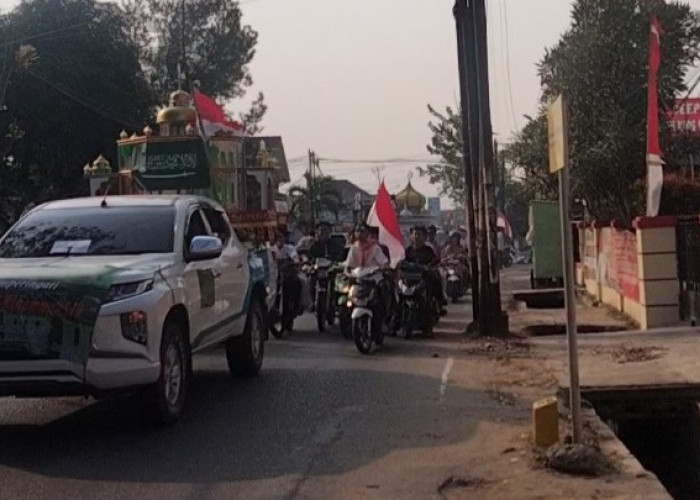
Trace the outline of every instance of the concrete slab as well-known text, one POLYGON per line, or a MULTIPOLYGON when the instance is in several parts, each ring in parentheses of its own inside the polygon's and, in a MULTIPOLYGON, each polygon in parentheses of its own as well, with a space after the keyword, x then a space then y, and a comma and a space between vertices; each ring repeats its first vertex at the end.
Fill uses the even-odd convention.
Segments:
MULTIPOLYGON (((654 330, 579 335, 579 363, 581 388, 626 388, 647 386, 656 387, 661 386, 700 385, 700 328, 666 328, 654 330)), ((558 337, 543 337, 530 339, 535 352, 546 353, 549 362, 554 369, 560 387, 568 388, 567 353, 566 339, 558 337)))

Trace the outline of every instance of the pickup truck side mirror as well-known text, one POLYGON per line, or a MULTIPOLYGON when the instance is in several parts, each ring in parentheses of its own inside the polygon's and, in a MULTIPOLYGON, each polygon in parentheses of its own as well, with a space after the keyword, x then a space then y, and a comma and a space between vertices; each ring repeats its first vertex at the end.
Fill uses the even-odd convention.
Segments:
POLYGON ((195 236, 190 243, 187 261, 198 261, 214 259, 219 257, 223 251, 223 244, 219 238, 214 236, 195 236))

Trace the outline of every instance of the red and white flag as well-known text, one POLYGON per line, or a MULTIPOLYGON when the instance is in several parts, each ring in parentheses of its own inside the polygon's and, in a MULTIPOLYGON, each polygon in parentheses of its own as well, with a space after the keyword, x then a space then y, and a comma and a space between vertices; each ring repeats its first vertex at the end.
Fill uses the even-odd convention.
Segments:
POLYGON ((659 141, 658 98, 657 76, 661 60, 660 47, 660 37, 662 32, 656 16, 652 16, 650 26, 649 70, 648 79, 647 131, 647 215, 652 217, 658 215, 660 204, 663 181, 663 166, 662 153, 659 141))
POLYGON ((371 226, 375 226, 379 228, 379 243, 387 246, 389 250, 391 261, 391 266, 394 267, 405 257, 405 251, 401 232, 396 212, 392 204, 390 196, 385 186, 384 182, 381 182, 377 196, 367 218, 367 224, 371 226))
POLYGON ((223 108, 213 99, 197 90, 194 91, 194 104, 200 121, 202 134, 206 137, 210 137, 220 131, 244 134, 244 128, 242 124, 233 120, 225 113, 223 108))

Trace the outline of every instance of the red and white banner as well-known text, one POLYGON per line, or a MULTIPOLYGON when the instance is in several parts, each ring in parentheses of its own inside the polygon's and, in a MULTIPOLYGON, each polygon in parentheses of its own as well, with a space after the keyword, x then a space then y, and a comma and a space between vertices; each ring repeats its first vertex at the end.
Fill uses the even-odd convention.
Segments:
POLYGON ((658 215, 660 205, 661 193, 663 182, 663 166, 662 153, 659 141, 658 100, 657 77, 660 64, 660 44, 661 28, 656 17, 652 15, 650 26, 649 68, 648 81, 647 130, 647 216, 653 217, 658 215))
POLYGON ((502 227, 504 234, 507 238, 512 239, 513 237, 511 226, 505 214, 499 210, 497 212, 497 227, 502 227))
POLYGON ((367 223, 371 226, 375 226, 379 228, 379 243, 387 246, 390 252, 391 266, 394 267, 405 257, 405 252, 402 234, 400 228, 397 215, 392 203, 391 198, 383 181, 379 188, 378 194, 372 207, 367 217, 367 223))
POLYGON ((674 108, 668 115, 669 124, 674 133, 679 133, 688 132, 695 135, 700 135, 700 98, 693 98, 679 99, 675 101, 674 108))
POLYGON ((201 125, 201 131, 204 136, 208 138, 220 131, 225 132, 231 132, 244 135, 244 128, 242 124, 231 119, 225 112, 223 108, 213 99, 197 90, 194 91, 194 102, 201 125))

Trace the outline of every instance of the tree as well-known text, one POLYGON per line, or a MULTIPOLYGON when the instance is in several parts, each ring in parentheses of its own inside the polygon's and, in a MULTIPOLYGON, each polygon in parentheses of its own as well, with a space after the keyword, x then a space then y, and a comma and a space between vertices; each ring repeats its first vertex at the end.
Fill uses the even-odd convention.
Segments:
POLYGON ((446 107, 445 113, 438 112, 432 106, 428 105, 428 110, 432 118, 428 125, 432 133, 431 143, 426 147, 429 153, 443 159, 441 164, 433 164, 418 168, 419 174, 428 177, 430 184, 440 184, 440 194, 448 197, 458 206, 464 206, 464 176, 462 164, 461 116, 450 107, 446 107))
POLYGON ((522 188, 525 192, 528 199, 557 199, 558 185, 556 176, 552 175, 549 171, 548 142, 546 116, 542 111, 536 119, 526 116, 527 122, 521 130, 515 134, 512 141, 505 146, 501 154, 506 164, 510 165, 510 176, 511 180, 518 178, 523 181, 522 188))
POLYGON ((253 82, 248 66, 254 55, 258 34, 249 26, 242 24, 242 15, 238 2, 231 0, 139 0, 122 0, 122 4, 131 23, 131 33, 140 48, 140 55, 144 70, 151 85, 164 96, 177 87, 181 80, 178 68, 185 73, 187 89, 196 83, 207 94, 215 98, 229 99, 243 96, 253 82))
POLYGON ((152 113, 153 97, 141 72, 137 48, 128 35, 128 22, 119 8, 114 5, 87 0, 31 0, 22 3, 12 11, 3 33, 6 38, 30 40, 36 51, 32 61, 8 80, 4 111, 0 115, 0 132, 15 134, 12 145, 0 161, 0 228, 5 228, 19 216, 28 204, 48 199, 87 194, 87 183, 82 176, 82 166, 100 154, 115 159, 115 140, 122 129, 140 130, 152 113))
POLYGON ((313 227, 317 215, 323 212, 328 212, 334 215, 337 221, 339 212, 342 207, 342 198, 340 194, 332 185, 333 177, 329 176, 322 176, 312 179, 308 171, 304 176, 306 183, 305 187, 299 186, 295 186, 290 189, 289 194, 291 201, 290 211, 293 218, 299 225, 308 229, 313 227))
POLYGON ((239 116, 246 132, 250 135, 254 135, 260 132, 262 132, 263 128, 260 124, 267 110, 267 106, 264 100, 264 96, 261 91, 253 102, 250 109, 247 113, 240 113, 239 116))
MULTIPOLYGON (((555 46, 547 50, 539 65, 542 88, 542 102, 546 103, 557 94, 564 93, 569 101, 570 151, 574 196, 585 199, 592 214, 599 219, 615 219, 628 224, 634 216, 643 212, 640 193, 645 172, 647 65, 650 30, 649 18, 652 12, 656 13, 663 30, 661 41, 661 65, 659 73, 659 97, 664 109, 670 110, 675 98, 687 91, 683 78, 686 68, 697 61, 700 42, 700 15, 685 4, 677 2, 666 4, 644 0, 578 0, 573 4, 571 25, 555 46)), ((662 126, 662 143, 667 148, 673 140, 667 127, 662 126)), ((665 110, 660 109, 661 124, 666 122, 665 110)), ((546 142, 541 136, 537 141, 546 142)))

